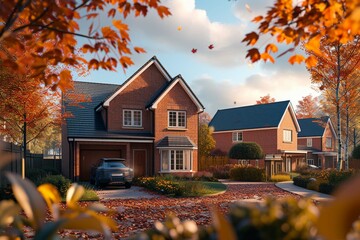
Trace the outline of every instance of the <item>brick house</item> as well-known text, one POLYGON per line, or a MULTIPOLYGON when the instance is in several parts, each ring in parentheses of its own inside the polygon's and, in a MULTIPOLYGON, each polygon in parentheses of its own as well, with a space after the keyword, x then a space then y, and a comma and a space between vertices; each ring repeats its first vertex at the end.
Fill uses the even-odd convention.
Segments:
POLYGON ((336 148, 336 141, 337 137, 332 123, 329 117, 323 117, 319 118, 314 118, 298 119, 299 124, 301 128, 301 131, 298 135, 298 147, 299 149, 308 151, 307 158, 307 163, 321 167, 322 169, 331 168, 336 168, 337 155, 336 148))
POLYGON ((284 101, 272 103, 247 106, 220 110, 218 110, 209 125, 214 127, 213 136, 216 142, 216 148, 224 152, 228 152, 233 145, 239 142, 256 142, 261 146, 265 155, 263 159, 246 161, 253 165, 266 168, 267 175, 273 175, 282 172, 289 172, 294 171, 300 164, 305 164, 306 154, 307 152, 303 150, 298 150, 297 139, 300 128, 293 108, 290 101, 284 101))
POLYGON ((64 100, 65 109, 71 113, 73 117, 67 118, 62 133, 63 156, 62 161, 62 173, 66 176, 77 181, 88 181, 91 167, 102 157, 118 157, 125 158, 128 166, 134 169, 134 176, 149 176, 160 173, 191 174, 198 170, 198 154, 197 150, 198 138, 198 114, 202 112, 204 107, 180 75, 172 78, 156 57, 153 57, 121 85, 81 82, 75 82, 74 92, 84 94, 92 97, 90 102, 81 103, 81 107, 69 105, 65 95, 64 100))

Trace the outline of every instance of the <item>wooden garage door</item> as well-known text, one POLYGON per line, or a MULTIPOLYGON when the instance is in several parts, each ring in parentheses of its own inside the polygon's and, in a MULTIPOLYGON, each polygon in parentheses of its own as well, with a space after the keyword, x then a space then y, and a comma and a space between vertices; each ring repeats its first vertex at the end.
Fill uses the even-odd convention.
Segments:
POLYGON ((90 179, 90 175, 91 167, 96 164, 98 163, 99 159, 109 157, 107 158, 117 157, 117 158, 121 157, 121 150, 99 150, 101 149, 91 150, 87 149, 85 150, 81 150, 80 153, 80 181, 89 181, 90 179))

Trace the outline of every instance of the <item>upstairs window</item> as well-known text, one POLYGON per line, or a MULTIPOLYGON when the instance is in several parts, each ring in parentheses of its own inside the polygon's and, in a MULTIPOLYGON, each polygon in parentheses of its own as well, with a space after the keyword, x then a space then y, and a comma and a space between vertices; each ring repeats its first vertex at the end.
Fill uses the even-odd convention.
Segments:
POLYGON ((169 111, 168 114, 168 126, 170 127, 181 128, 185 128, 186 126, 186 112, 184 111, 169 111))
POLYGON ((141 127, 142 125, 142 111, 140 110, 123 110, 123 126, 130 127, 141 127))
POLYGON ((331 137, 327 137, 326 140, 326 148, 332 148, 332 138, 331 137))
POLYGON ((307 141, 307 147, 312 147, 312 138, 308 138, 307 141))
POLYGON ((242 142, 243 140, 243 133, 241 132, 233 132, 232 135, 232 141, 235 142, 242 142))
POLYGON ((283 142, 291 143, 292 141, 292 130, 288 130, 284 129, 283 132, 283 142))

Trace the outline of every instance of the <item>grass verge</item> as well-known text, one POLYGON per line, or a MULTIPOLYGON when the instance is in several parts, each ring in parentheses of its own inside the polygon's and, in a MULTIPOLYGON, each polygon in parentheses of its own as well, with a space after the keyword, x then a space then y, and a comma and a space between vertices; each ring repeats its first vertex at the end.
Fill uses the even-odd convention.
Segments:
POLYGON ((199 197, 216 194, 220 193, 226 190, 227 186, 220 182, 214 182, 194 181, 182 181, 184 182, 179 182, 183 189, 186 189, 186 191, 183 191, 181 195, 183 197, 199 197))

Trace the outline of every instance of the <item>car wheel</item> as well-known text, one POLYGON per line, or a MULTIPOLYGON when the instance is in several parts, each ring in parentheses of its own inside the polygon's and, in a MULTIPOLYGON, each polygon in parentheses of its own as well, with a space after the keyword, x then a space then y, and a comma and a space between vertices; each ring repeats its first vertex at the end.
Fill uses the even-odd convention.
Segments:
POLYGON ((101 184, 100 183, 97 178, 96 180, 95 178, 95 186, 100 189, 103 188, 103 185, 101 184))
POLYGON ((127 182, 125 184, 125 188, 127 189, 131 188, 131 183, 127 182))
POLYGON ((95 184, 95 180, 92 178, 90 178, 90 184, 94 185, 95 184))

